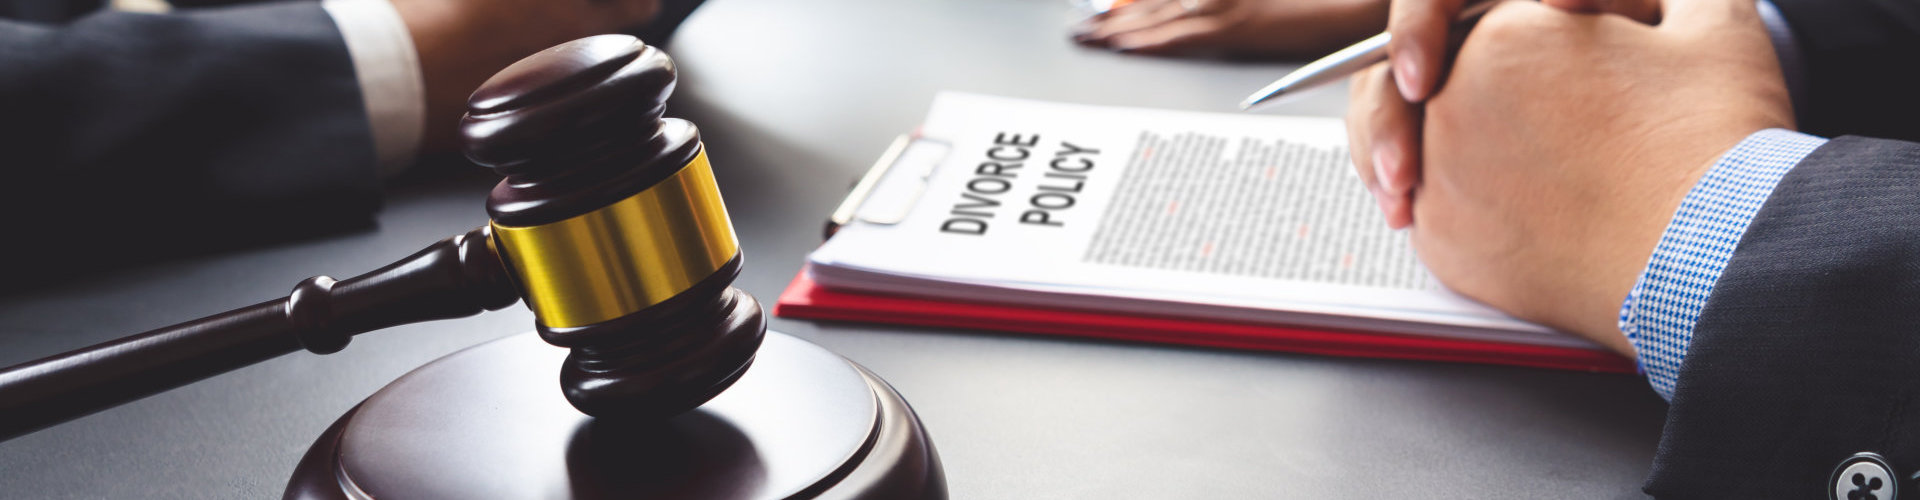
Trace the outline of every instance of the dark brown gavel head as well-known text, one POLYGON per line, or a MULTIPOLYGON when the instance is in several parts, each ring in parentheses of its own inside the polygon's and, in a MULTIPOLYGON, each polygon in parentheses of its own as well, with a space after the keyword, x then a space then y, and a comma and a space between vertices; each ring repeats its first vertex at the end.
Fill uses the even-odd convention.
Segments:
POLYGON ((666 54, 626 35, 602 35, 569 42, 527 57, 495 75, 472 94, 461 128, 467 157, 507 177, 491 191, 487 206, 492 220, 494 244, 535 316, 539 333, 548 343, 572 349, 560 373, 563 392, 576 409, 599 418, 664 418, 699 406, 732 384, 752 361, 767 328, 760 306, 752 296, 729 286, 740 270, 742 257, 695 126, 683 120, 663 117, 665 101, 676 83, 674 64, 666 54))

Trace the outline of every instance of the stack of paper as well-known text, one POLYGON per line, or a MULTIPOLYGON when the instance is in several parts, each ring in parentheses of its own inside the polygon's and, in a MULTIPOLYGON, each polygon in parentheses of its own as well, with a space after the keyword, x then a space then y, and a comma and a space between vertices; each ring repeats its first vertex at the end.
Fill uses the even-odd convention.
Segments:
POLYGON ((1630 364, 1593 343, 1512 318, 1443 289, 1419 264, 1404 233, 1388 230, 1348 160, 1342 123, 1330 119, 1200 113, 1075 105, 943 92, 922 127, 876 183, 853 218, 809 258, 808 268, 776 309, 783 316, 974 327, 1340 354, 1473 361, 1614 371, 1631 370, 1630 364), (1237 344, 1205 341, 1206 329, 1230 328, 1257 339, 1263 326, 1280 337, 1237 344), (1289 347, 1287 336, 1304 333, 1340 348, 1289 347), (1026 311, 1023 321, 981 321, 985 314, 1026 311), (884 300, 914 304, 912 314, 873 308, 884 300), (1161 336, 1120 333, 1150 322, 1161 336), (1053 325, 1025 324, 1037 317, 1053 325))

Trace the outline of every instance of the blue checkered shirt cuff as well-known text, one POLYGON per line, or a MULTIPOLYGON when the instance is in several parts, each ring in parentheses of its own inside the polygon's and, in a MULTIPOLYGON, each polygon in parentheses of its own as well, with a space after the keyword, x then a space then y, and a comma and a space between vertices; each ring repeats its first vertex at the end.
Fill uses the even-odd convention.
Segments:
POLYGON ((1620 312, 1619 326, 1636 351, 1639 365, 1658 394, 1670 400, 1698 318, 1745 230, 1783 176, 1826 139, 1781 129, 1769 129, 1752 134, 1722 156, 1686 195, 1650 256, 1648 264, 1625 299, 1620 312))

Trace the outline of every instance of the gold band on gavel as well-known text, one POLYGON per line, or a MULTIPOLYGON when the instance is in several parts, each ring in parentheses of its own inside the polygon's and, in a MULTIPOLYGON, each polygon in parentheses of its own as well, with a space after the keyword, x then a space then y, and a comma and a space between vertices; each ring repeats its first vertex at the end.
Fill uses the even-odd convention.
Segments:
POLYGON ((558 328, 583 326, 619 317, 659 303, 686 290, 719 269, 737 254, 738 245, 704 150, 679 172, 635 195, 591 212, 548 224, 525 227, 492 225, 502 254, 519 279, 528 304, 542 325, 558 328))

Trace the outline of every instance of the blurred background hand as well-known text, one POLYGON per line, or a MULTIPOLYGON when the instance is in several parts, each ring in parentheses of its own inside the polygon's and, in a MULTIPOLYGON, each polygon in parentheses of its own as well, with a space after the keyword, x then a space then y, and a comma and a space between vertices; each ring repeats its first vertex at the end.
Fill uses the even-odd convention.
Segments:
POLYGON ((635 28, 651 20, 660 11, 660 0, 393 0, 393 4, 412 35, 421 68, 426 97, 426 128, 421 145, 422 151, 451 151, 457 147, 455 130, 469 95, 487 78, 508 65, 528 55, 569 40, 635 28))
POLYGON ((1386 26, 1387 0, 1139 0, 1094 16, 1075 29, 1074 39, 1083 44, 1130 52, 1167 53, 1190 51, 1215 51, 1233 55, 1314 58, 1379 32, 1386 26))

